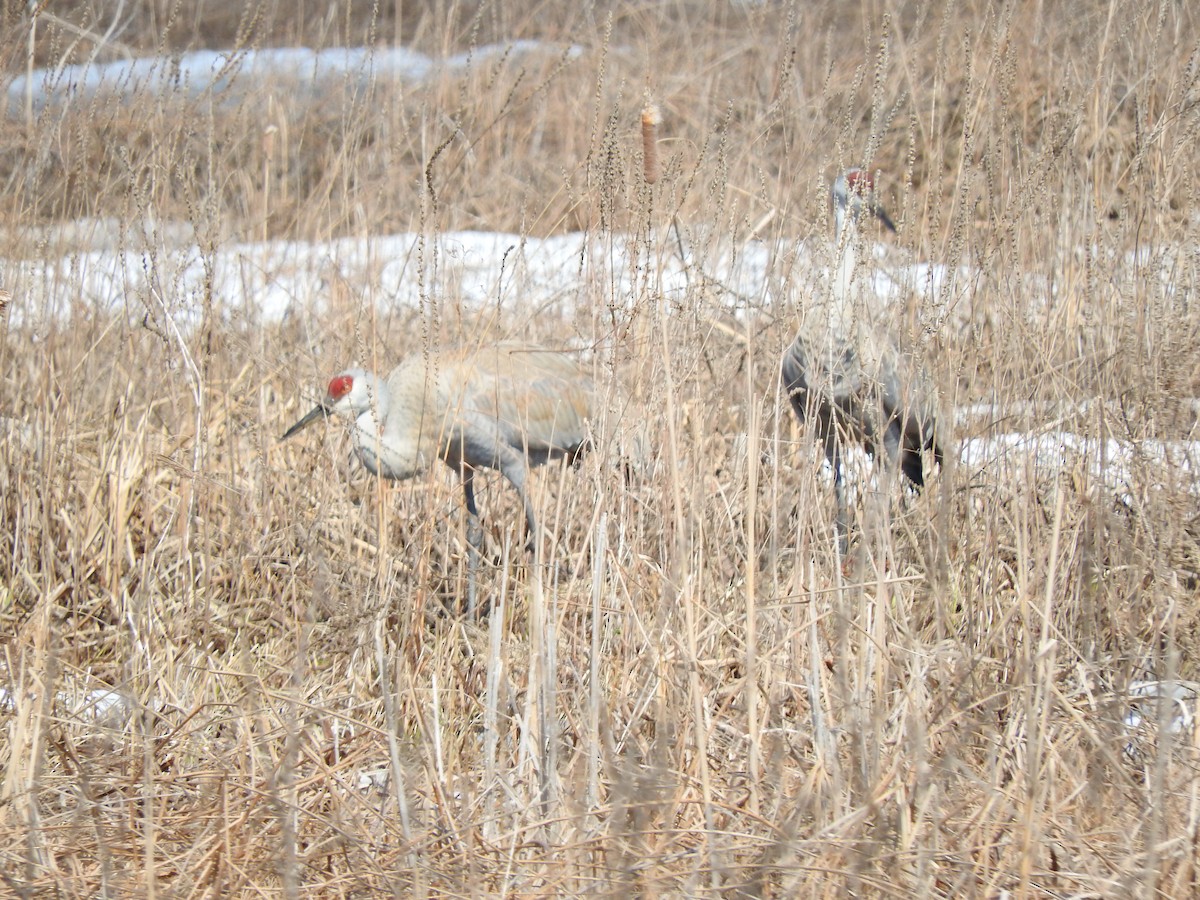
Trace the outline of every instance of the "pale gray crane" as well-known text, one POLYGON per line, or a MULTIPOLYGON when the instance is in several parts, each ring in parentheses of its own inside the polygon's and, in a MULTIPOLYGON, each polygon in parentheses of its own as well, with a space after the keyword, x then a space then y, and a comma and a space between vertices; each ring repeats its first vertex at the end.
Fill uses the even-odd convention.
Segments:
POLYGON ((858 252, 863 241, 858 228, 864 211, 876 217, 891 231, 896 229, 875 195, 872 176, 861 168, 851 168, 840 174, 832 187, 837 260, 829 293, 804 309, 800 330, 782 359, 782 384, 800 422, 813 421, 833 472, 838 509, 836 526, 843 555, 848 550, 848 522, 841 449, 845 440, 856 439, 873 458, 881 445, 887 457, 918 490, 924 485, 924 456, 928 452, 937 465, 943 460, 938 441, 934 392, 922 367, 899 347, 893 330, 896 323, 884 299, 858 282, 858 252))
POLYGON ((469 538, 472 573, 470 612, 474 606, 474 563, 483 538, 474 495, 474 472, 481 468, 495 469, 513 485, 523 504, 531 545, 535 546, 536 518, 526 487, 527 468, 560 458, 572 461, 587 449, 594 402, 594 383, 572 355, 533 345, 506 342, 441 352, 416 354, 403 361, 384 380, 361 368, 348 369, 331 378, 324 400, 283 434, 284 441, 318 418, 338 414, 354 420, 353 437, 358 456, 368 470, 384 478, 400 480, 414 476, 438 458, 460 473, 470 521, 469 538))

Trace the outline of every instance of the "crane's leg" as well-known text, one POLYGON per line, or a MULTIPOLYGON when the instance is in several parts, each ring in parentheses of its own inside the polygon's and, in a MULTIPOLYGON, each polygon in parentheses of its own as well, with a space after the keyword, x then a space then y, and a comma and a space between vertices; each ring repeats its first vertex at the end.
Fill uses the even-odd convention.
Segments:
POLYGON ((904 464, 901 429, 899 420, 893 420, 884 431, 883 440, 885 451, 890 471, 904 471, 904 464))
POLYGON ((837 505, 837 512, 835 525, 840 555, 844 560, 848 554, 848 533, 849 523, 847 502, 845 494, 844 476, 840 441, 837 432, 837 422, 830 422, 825 437, 825 453, 833 471, 835 496, 837 505))
POLYGON ((499 456, 499 469, 502 475, 512 484, 523 504, 526 518, 527 532, 526 551, 536 556, 537 546, 537 526, 532 504, 526 490, 526 469, 524 457, 511 449, 499 456))
POLYGON ((483 531, 476 504, 473 486, 474 469, 464 466, 461 473, 465 499, 468 515, 467 535, 468 543, 468 588, 467 615, 471 618, 475 618, 477 607, 477 580, 478 564, 483 541, 483 531))

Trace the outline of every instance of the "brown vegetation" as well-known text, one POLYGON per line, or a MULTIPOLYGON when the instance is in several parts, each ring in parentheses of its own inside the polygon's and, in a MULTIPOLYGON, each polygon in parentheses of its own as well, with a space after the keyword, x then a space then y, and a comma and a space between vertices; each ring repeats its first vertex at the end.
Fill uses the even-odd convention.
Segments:
POLYGON ((320 100, 281 85, 214 97, 176 93, 8 109, 0 142, 2 287, 13 292, 0 353, 1 687, 0 884, 14 896, 660 895, 665 896, 1186 896, 1197 891, 1194 736, 1159 727, 1177 708, 1148 700, 1140 729, 1127 727, 1130 682, 1197 678, 1197 469, 1136 462, 1119 492, 1083 464, 1050 470, 1016 454, 982 470, 949 463, 921 497, 863 491, 850 564, 836 559, 832 494, 818 445, 796 427, 777 391, 778 362, 810 279, 778 251, 773 301, 742 297, 740 318, 705 273, 707 255, 759 240, 779 249, 828 232, 827 185, 841 167, 869 163, 899 228, 895 255, 969 270, 952 292, 915 303, 910 336, 930 359, 947 409, 988 401, 1002 412, 961 420, 957 439, 1050 429, 1134 443, 1193 439, 1199 390, 1200 16, 1188 3, 765 3, 303 4, 214 0, 208 3, 44 4, 34 34, 28 5, 6 4, 0 71, 198 48, 403 44, 440 57, 520 37, 548 42, 545 51, 494 57, 417 85, 380 79, 359 92, 333 85, 320 100), (493 614, 471 622, 450 615, 465 582, 464 511, 449 472, 384 486, 350 462, 340 431, 277 443, 324 375, 357 358, 389 366, 402 353, 483 334, 584 346, 607 400, 597 451, 578 468, 534 476, 551 565, 529 566, 509 493, 493 478, 482 500, 493 563, 482 575, 493 614), (141 222, 184 223, 205 255, 235 243, 478 229, 540 237, 578 231, 634 248, 642 264, 632 296, 614 304, 615 275, 589 266, 580 295, 554 312, 517 306, 472 311, 431 290, 421 309, 405 309, 330 275, 324 320, 265 323, 227 311, 232 300, 165 280, 114 317, 69 283, 70 318, 47 318, 22 261, 65 256, 88 245, 56 225, 91 218, 115 218, 123 251, 141 222), (673 222, 694 241, 697 265, 686 292, 661 297, 655 267, 676 252, 673 222), (659 105, 657 182, 644 184, 640 110, 659 105), (156 310, 195 304, 195 330, 179 333, 156 310), (103 688, 121 699, 104 712, 79 699, 103 688))

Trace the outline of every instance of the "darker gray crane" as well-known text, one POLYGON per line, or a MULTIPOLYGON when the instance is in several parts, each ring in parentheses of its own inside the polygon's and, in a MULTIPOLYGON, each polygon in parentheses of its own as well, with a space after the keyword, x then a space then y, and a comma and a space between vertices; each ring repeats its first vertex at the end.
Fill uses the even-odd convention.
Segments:
POLYGON ((856 283, 857 253, 862 240, 857 229, 864 211, 876 217, 890 230, 895 228, 875 196, 871 175, 858 167, 843 172, 834 183, 832 197, 835 217, 837 262, 829 295, 806 308, 800 329, 782 360, 782 384, 800 422, 813 422, 833 471, 838 509, 837 526, 842 553, 847 551, 847 515, 842 466, 842 445, 848 438, 860 442, 871 457, 876 456, 880 447, 915 487, 923 487, 926 453, 939 465, 943 457, 937 436, 934 392, 921 366, 900 348, 891 329, 894 323, 886 314, 886 301, 856 283))

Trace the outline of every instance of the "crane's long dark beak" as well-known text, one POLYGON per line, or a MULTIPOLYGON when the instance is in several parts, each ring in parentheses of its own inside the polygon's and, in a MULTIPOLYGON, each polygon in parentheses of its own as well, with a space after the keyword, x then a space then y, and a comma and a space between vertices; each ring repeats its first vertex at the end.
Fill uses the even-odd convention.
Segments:
POLYGON ((329 415, 329 411, 324 404, 319 404, 302 418, 289 428, 281 437, 280 441, 285 440, 301 430, 306 426, 319 417, 324 417, 329 415))
POLYGON ((869 207, 871 211, 889 231, 896 232, 896 228, 886 211, 880 203, 872 201, 869 207))

